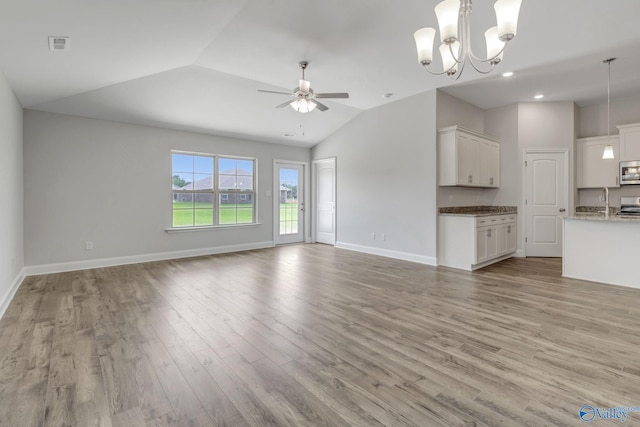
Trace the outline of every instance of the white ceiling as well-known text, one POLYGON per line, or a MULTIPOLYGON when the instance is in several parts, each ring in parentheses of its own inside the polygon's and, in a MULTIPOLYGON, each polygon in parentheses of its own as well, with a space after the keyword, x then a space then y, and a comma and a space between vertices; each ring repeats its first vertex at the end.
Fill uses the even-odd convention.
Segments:
MULTIPOLYGON (((601 60, 613 56, 620 58, 612 65, 612 94, 640 90, 640 0, 523 0, 517 36, 509 45, 500 68, 486 78, 468 69, 459 82, 426 74, 417 63, 412 32, 425 25, 435 26, 434 0, 391 2, 387 0, 88 0, 6 0, 0 16, 0 67, 25 108, 311 147, 350 121, 364 110, 435 88, 444 88, 449 93, 485 109, 530 100, 535 93, 544 92, 546 101, 577 101, 581 106, 606 99, 606 67, 601 60), (302 115, 289 108, 272 108, 288 99, 284 96, 256 92, 261 89, 291 92, 300 77, 299 60, 310 61, 306 76, 316 92, 350 92, 350 99, 325 101, 331 110, 302 115), (71 50, 66 52, 48 51, 48 36, 71 36, 71 50), (517 74, 508 80, 499 77, 500 71, 513 70, 517 74)), ((484 30, 495 23, 491 1, 476 0, 472 17, 473 39, 480 39, 484 30)), ((485 53, 480 43, 475 50, 485 53)))

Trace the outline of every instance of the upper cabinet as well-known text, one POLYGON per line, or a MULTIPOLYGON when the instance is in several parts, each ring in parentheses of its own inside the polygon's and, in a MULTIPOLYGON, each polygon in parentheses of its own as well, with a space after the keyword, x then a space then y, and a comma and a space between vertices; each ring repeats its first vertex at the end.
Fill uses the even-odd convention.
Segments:
POLYGON ((577 139, 576 149, 577 183, 577 188, 590 188, 619 187, 619 176, 620 146, 618 135, 614 135, 609 138, 605 136, 583 138, 577 139), (614 159, 602 159, 603 151, 610 142, 613 147, 614 155, 614 159))
POLYGON ((640 160, 640 124, 629 124, 627 125, 622 125, 618 126, 620 138, 620 156, 619 161, 629 161, 640 160))
POLYGON ((445 127, 438 131, 438 152, 439 186, 458 186, 496 188, 500 186, 500 145, 498 141, 489 137, 464 129, 458 126, 445 127))

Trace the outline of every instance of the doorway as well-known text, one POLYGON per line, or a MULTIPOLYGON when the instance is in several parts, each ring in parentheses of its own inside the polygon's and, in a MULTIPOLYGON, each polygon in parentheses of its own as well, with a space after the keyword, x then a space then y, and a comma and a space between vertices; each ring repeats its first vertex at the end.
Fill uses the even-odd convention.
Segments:
POLYGON ((304 202, 304 164, 296 163, 277 162, 274 163, 274 231, 274 240, 275 244, 287 244, 304 242, 304 221, 305 217, 304 212, 305 207, 304 202))
POLYGON ((329 158, 328 159, 316 160, 313 161, 313 177, 315 208, 313 218, 315 241, 323 244, 335 245, 336 239, 336 158, 329 158))
POLYGON ((568 150, 546 150, 544 151, 525 151, 525 219, 525 255, 529 257, 562 257, 562 242, 563 218, 567 216, 569 201, 569 171, 568 150))

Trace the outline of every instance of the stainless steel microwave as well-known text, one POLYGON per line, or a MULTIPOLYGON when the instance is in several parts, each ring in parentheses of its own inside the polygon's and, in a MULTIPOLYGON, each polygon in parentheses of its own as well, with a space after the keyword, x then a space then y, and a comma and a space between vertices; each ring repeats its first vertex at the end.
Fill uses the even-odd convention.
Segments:
POLYGON ((640 160, 636 161, 624 161, 620 162, 620 185, 636 185, 640 184, 640 160))

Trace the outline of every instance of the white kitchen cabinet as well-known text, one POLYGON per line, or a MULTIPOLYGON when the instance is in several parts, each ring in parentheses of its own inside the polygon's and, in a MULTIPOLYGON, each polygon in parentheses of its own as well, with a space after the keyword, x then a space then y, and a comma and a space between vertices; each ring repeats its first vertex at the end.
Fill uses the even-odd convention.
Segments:
POLYGON ((474 270, 510 257, 516 252, 517 240, 517 214, 502 214, 498 215, 481 216, 465 215, 440 215, 438 231, 438 265, 470 270, 474 270))
POLYGON ((438 141, 438 158, 439 186, 458 186, 498 188, 500 180, 500 145, 498 141, 483 135, 463 129, 458 126, 452 126, 439 130, 438 141))
POLYGON ((608 136, 581 138, 576 141, 577 188, 590 188, 619 187, 619 162, 621 157, 620 152, 620 144, 618 136, 614 134, 609 140, 608 136), (613 147, 614 153, 614 159, 602 159, 602 155, 605 148, 610 142, 613 147))
POLYGON ((640 124, 629 124, 617 126, 619 131, 620 141, 620 156, 619 161, 629 161, 640 160, 640 124))
POLYGON ((500 146, 498 142, 485 138, 479 140, 480 144, 479 156, 480 162, 480 184, 484 187, 499 187, 500 183, 500 146))

